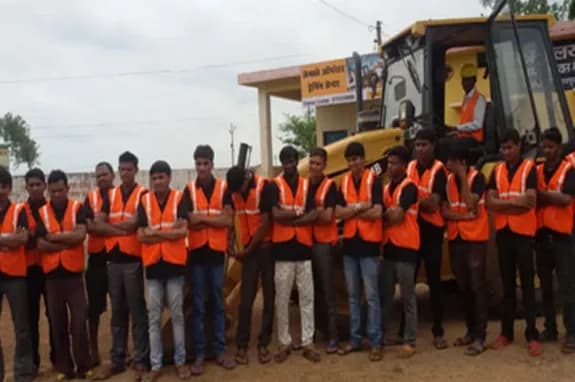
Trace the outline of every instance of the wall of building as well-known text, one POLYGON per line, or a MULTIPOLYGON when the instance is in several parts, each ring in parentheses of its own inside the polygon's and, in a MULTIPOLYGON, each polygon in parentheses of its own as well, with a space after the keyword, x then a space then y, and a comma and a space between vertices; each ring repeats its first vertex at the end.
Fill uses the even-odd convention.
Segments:
MULTIPOLYGON (((355 102, 334 105, 320 106, 316 108, 316 126, 317 142, 318 146, 322 146, 326 145, 325 138, 326 133, 345 131, 349 135, 355 131, 356 127, 356 117, 357 111, 355 102)), ((375 101, 369 101, 365 103, 365 108, 379 107, 379 100, 375 101)))

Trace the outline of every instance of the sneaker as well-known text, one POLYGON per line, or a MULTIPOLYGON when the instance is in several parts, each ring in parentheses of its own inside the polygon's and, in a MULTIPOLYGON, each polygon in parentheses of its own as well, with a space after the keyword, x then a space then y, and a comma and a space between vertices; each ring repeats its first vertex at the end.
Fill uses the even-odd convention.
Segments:
POLYGON ((89 369, 88 371, 81 373, 77 373, 76 378, 81 379, 92 379, 94 373, 92 369, 89 369))
POLYGON ((400 350, 397 357, 405 359, 412 357, 416 353, 416 349, 415 346, 414 346, 406 344, 400 348, 400 350))
POLYGON ((502 349, 506 347, 512 343, 512 340, 511 340, 506 337, 502 335, 500 335, 491 343, 490 343, 488 347, 492 350, 498 350, 502 349))
POLYGON ((55 381, 62 381, 74 379, 75 376, 71 374, 68 374, 68 375, 64 373, 57 373, 55 379, 55 381))
POLYGON ((575 353, 575 338, 570 336, 566 337, 561 350, 563 354, 571 354, 575 353))
POLYGON ((533 357, 537 357, 542 355, 543 354, 543 350, 540 342, 536 341, 530 341, 528 344, 528 354, 533 357))

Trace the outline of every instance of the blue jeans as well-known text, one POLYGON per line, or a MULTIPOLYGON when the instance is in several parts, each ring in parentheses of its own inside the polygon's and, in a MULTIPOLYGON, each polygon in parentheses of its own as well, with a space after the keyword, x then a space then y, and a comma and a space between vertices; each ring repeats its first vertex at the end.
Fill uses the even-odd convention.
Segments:
POLYGON ((178 366, 184 365, 186 360, 185 341, 185 329, 183 309, 183 296, 184 276, 179 276, 166 279, 147 279, 147 285, 149 312, 149 329, 150 351, 150 361, 152 370, 156 371, 161 369, 163 356, 162 339, 162 314, 164 306, 166 300, 172 324, 174 347, 174 363, 178 366))
POLYGON ((361 322, 361 284, 363 282, 366 299, 368 305, 367 326, 367 334, 372 347, 381 346, 382 339, 381 320, 382 318, 379 285, 379 257, 366 257, 352 256, 344 255, 344 270, 348 293, 350 316, 350 341, 352 345, 358 347, 362 345, 361 322))
POLYGON ((216 357, 224 353, 225 347, 225 313, 223 297, 224 275, 224 265, 192 265, 191 270, 192 317, 194 350, 197 360, 202 360, 206 358, 205 350, 206 344, 204 325, 205 316, 206 292, 210 293, 210 301, 213 308, 213 340, 212 349, 216 357))

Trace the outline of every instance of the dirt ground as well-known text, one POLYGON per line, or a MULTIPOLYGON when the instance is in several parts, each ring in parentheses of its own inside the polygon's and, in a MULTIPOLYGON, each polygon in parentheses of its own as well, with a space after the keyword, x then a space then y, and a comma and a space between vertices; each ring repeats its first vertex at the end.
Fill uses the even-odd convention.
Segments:
MULTIPOLYGON (((516 325, 516 343, 500 352, 488 351, 475 359, 462 355, 463 349, 451 347, 447 350, 437 351, 432 346, 427 294, 424 286, 419 298, 420 318, 417 353, 414 357, 408 360, 397 359, 397 348, 385 348, 383 362, 369 363, 367 353, 357 353, 345 357, 324 355, 320 363, 312 364, 304 359, 300 353, 295 353, 282 365, 275 364, 259 365, 253 348, 249 366, 243 366, 231 371, 226 371, 211 363, 206 364, 206 372, 204 376, 191 379, 197 381, 220 380, 247 381, 351 381, 355 382, 379 380, 404 381, 433 381, 452 380, 468 382, 483 381, 548 381, 572 381, 575 374, 575 356, 561 355, 558 344, 544 344, 545 355, 536 359, 529 357, 526 350, 526 343, 523 336, 524 322, 519 320, 516 325)), ((464 333, 464 327, 460 310, 461 300, 456 293, 446 299, 447 310, 445 327, 447 339, 451 342, 464 333)), ((12 381, 13 338, 14 334, 8 307, 5 300, 2 307, 3 314, 0 320, 0 334, 4 349, 8 381, 12 381)), ((52 379, 49 362, 47 364, 48 346, 46 338, 46 321, 42 320, 43 339, 41 344, 42 370, 38 381, 48 381, 52 379)), ((111 340, 109 329, 109 313, 102 320, 104 324, 101 330, 100 345, 102 358, 107 362, 111 340)), ((158 381, 178 381, 173 367, 167 367, 158 381)), ((499 332, 499 323, 493 318, 489 323, 488 338, 492 340, 499 332)), ((293 308, 292 317, 294 339, 299 327, 297 310, 293 308)), ((111 381, 132 381, 131 371, 111 379, 111 381)), ((259 308, 255 309, 253 333, 257 335, 259 308)), ((230 351, 236 350, 230 338, 230 351)), ((544 325, 540 317, 538 321, 540 329, 544 325)))

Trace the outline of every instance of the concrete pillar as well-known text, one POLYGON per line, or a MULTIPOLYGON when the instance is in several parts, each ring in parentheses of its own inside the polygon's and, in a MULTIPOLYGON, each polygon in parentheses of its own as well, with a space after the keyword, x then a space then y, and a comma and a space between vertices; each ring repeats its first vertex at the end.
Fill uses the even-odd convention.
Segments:
POLYGON ((265 91, 267 90, 259 88, 258 92, 259 114, 260 132, 261 169, 261 175, 269 177, 273 175, 272 157, 273 153, 272 148, 271 114, 270 95, 265 91))

